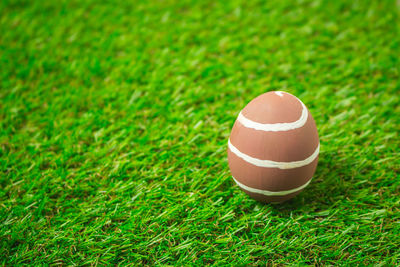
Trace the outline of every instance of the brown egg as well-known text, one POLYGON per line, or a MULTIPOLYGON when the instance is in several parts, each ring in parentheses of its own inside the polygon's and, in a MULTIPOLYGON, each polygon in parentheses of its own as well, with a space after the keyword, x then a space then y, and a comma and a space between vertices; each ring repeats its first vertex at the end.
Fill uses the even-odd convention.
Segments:
POLYGON ((314 119, 304 104, 294 96, 285 92, 275 91, 263 94, 252 100, 240 113, 232 129, 228 145, 228 162, 233 179, 240 188, 251 197, 262 202, 281 202, 292 198, 298 194, 310 183, 318 162, 319 148, 319 138, 314 119))

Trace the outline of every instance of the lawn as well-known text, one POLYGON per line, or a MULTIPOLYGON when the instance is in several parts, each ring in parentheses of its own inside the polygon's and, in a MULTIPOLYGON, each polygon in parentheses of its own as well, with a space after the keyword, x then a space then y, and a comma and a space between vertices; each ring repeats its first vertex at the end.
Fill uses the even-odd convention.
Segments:
POLYGON ((400 1, 127 1, 5 1, 0 2, 0 265, 109 265, 240 265, 400 265, 400 1), (240 110, 256 96, 271 90, 283 90, 296 95, 307 105, 315 119, 320 136, 321 148, 319 164, 312 182, 300 195, 285 203, 275 205, 258 203, 243 193, 231 178, 227 162, 227 142, 231 128, 240 110))

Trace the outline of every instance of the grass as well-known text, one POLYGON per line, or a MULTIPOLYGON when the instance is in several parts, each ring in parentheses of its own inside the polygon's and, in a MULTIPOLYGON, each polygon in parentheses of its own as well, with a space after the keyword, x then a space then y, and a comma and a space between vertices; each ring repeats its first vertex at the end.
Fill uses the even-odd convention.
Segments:
POLYGON ((120 264, 150 265, 161 264, 184 265, 304 265, 400 265, 400 139, 400 64, 399 5, 394 1, 134 1, 6 1, 0 3, 0 264, 5 265, 75 265, 120 264), (319 165, 312 183, 299 197, 280 205, 264 205, 254 201, 241 192, 231 179, 226 156, 227 139, 238 112, 253 98, 269 90, 285 90, 301 98, 315 118, 320 135, 321 149, 319 165))

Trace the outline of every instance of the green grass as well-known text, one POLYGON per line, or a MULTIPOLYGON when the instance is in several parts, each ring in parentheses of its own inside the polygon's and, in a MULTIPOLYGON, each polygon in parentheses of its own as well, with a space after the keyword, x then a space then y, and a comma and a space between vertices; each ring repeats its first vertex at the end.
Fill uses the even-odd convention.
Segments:
POLYGON ((127 264, 218 265, 310 264, 327 265, 400 265, 400 64, 399 3, 391 1, 131 1, 6 1, 0 3, 0 264, 63 265, 127 264), (280 205, 266 205, 255 202, 239 190, 230 176, 226 155, 227 139, 238 112, 253 98, 269 90, 285 90, 301 98, 309 108, 317 123, 321 144, 320 161, 313 181, 307 189, 294 199, 280 205))

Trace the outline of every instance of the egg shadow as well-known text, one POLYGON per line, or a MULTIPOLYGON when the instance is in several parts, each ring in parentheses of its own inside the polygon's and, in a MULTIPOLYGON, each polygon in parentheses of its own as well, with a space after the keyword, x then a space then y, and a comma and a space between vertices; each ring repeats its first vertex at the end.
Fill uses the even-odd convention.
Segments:
POLYGON ((352 167, 348 162, 350 161, 342 161, 343 157, 339 157, 338 152, 328 154, 326 153, 320 156, 318 166, 311 182, 299 195, 285 202, 277 204, 267 204, 274 210, 280 213, 285 214, 285 213, 292 214, 299 213, 305 210, 310 210, 319 211, 326 210, 337 205, 347 197, 351 191, 351 187, 348 187, 349 183, 348 182, 352 176, 352 167))

